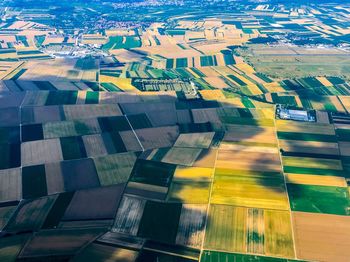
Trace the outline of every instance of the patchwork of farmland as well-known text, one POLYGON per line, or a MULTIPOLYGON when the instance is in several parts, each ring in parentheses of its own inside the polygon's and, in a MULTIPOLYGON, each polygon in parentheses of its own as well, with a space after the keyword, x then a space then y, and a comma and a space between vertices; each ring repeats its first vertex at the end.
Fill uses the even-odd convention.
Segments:
POLYGON ((154 6, 145 8, 143 2, 135 8, 134 3, 122 8, 116 3, 105 3, 96 10, 94 4, 73 8, 75 19, 96 13, 100 19, 98 29, 80 20, 85 29, 78 30, 54 28, 54 20, 66 18, 37 9, 20 10, 0 7, 0 14, 11 17, 14 12, 22 19, 4 19, 0 26, 0 261, 109 261, 146 262, 313 261, 347 261, 350 256, 350 122, 349 39, 350 29, 349 8, 331 5, 309 5, 296 7, 257 3, 242 6, 238 0, 212 11, 196 5, 189 7, 185 0, 184 6, 154 6), (114 29, 116 14, 122 19, 114 29))
MULTIPOLYGON (((309 216, 320 217, 320 226, 341 221, 337 235, 348 240, 347 226, 349 211, 347 133, 347 117, 343 114, 331 114, 326 111, 316 111, 317 122, 304 122, 278 119, 273 105, 249 98, 235 97, 227 98, 221 90, 208 91, 205 98, 186 99, 179 93, 169 92, 156 95, 144 93, 140 95, 121 92, 66 91, 4 92, 1 97, 1 156, 0 169, 1 201, 0 210, 2 231, 6 233, 0 252, 24 259, 35 256, 48 257, 47 249, 53 250, 55 257, 73 257, 83 260, 90 256, 102 257, 115 253, 130 260, 154 258, 212 261, 219 259, 248 259, 253 253, 258 261, 260 256, 290 259, 318 259, 323 255, 314 256, 315 247, 305 228, 309 216), (69 241, 63 246, 56 246, 54 239, 69 241), (82 253, 78 248, 89 243, 82 253), (215 94, 215 100, 209 98, 215 94)), ((335 258, 330 252, 324 249, 324 257, 335 258)), ((339 246, 340 258, 346 250, 339 246)), ((327 239, 323 239, 322 245, 327 245, 327 239)))

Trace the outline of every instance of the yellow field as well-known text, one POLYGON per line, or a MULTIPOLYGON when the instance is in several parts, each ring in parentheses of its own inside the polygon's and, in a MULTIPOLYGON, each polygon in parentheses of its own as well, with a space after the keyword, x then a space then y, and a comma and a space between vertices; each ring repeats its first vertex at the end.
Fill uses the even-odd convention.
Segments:
POLYGON ((178 202, 190 204, 207 204, 209 201, 210 186, 210 182, 173 182, 170 187, 167 199, 170 202, 178 202))
POLYGON ((246 252, 246 238, 245 234, 246 230, 246 226, 247 212, 245 208, 240 207, 236 207, 225 205, 210 205, 209 217, 206 231, 204 248, 211 249, 235 252, 246 252))
POLYGON ((221 250, 230 252, 251 253, 290 258, 295 258, 293 243, 291 220, 289 211, 278 211, 237 207, 222 205, 211 205, 209 215, 210 218, 208 222, 205 239, 205 243, 204 247, 207 249, 221 250))
POLYGON ((254 68, 246 63, 239 63, 234 66, 235 67, 239 69, 248 74, 250 73, 254 73, 255 72, 254 68))
POLYGON ((320 81, 324 86, 329 87, 334 85, 325 77, 316 77, 318 81, 320 81))
POLYGON ((173 181, 180 181, 184 180, 184 181, 188 180, 195 181, 206 181, 210 180, 213 174, 213 170, 212 168, 192 167, 181 166, 177 166, 173 177, 173 181))
POLYGON ((242 98, 227 98, 225 99, 219 100, 222 106, 230 106, 239 108, 243 108, 245 107, 241 99, 242 98))
POLYGON ((270 93, 278 92, 282 92, 286 90, 282 87, 281 86, 278 82, 272 82, 270 83, 265 83, 264 86, 270 93))
POLYGON ((236 170, 225 169, 216 169, 211 198, 210 202, 214 204, 226 204, 239 206, 288 210, 289 204, 282 174, 278 173, 273 173, 236 170))
POLYGON ((338 96, 338 97, 340 100, 342 104, 346 109, 349 113, 350 109, 350 97, 348 96, 338 96))
POLYGON ((124 78, 120 78, 109 76, 101 75, 100 78, 100 82, 104 82, 111 83, 115 84, 117 87, 126 92, 140 92, 139 90, 134 87, 131 83, 131 79, 124 78))
POLYGON ((346 187, 347 185, 345 178, 341 177, 331 176, 319 175, 315 175, 295 174, 288 174, 287 172, 286 177, 286 182, 295 184, 312 185, 329 186, 346 187))
POLYGON ((204 100, 209 100, 224 99, 225 97, 221 90, 200 90, 199 92, 204 100))
POLYGON ((291 223, 290 212, 283 211, 279 211, 265 210, 264 214, 265 218, 265 254, 267 255, 285 257, 295 257, 293 245, 292 227, 291 223))

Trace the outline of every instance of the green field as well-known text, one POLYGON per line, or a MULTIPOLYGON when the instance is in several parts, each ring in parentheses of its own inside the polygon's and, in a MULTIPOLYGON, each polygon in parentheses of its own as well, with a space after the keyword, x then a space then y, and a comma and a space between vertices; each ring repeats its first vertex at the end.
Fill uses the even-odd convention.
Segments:
POLYGON ((202 255, 201 262, 281 262, 298 261, 296 260, 284 259, 280 258, 268 257, 264 256, 248 255, 232 253, 228 253, 213 251, 209 251, 205 250, 202 255))
POLYGON ((287 184, 288 192, 290 200, 291 207, 293 211, 301 211, 306 212, 321 213, 343 215, 349 215, 349 194, 347 188, 326 186, 311 186, 307 185, 287 184))
POLYGON ((129 49, 139 47, 141 46, 141 42, 139 38, 140 37, 126 36, 111 36, 106 44, 101 47, 106 50, 115 49, 129 49))

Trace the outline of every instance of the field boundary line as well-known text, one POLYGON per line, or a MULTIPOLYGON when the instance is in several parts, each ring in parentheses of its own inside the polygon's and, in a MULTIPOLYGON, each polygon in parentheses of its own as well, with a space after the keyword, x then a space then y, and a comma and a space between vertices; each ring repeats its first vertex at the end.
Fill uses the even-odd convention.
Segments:
POLYGON ((216 153, 214 165, 212 173, 211 185, 210 188, 208 201, 206 213, 206 218, 204 227, 202 243, 200 249, 200 253, 199 260, 197 261, 201 261, 201 258, 204 250, 204 246, 206 233, 207 226, 208 224, 209 216, 210 202, 213 189, 214 178, 215 176, 216 164, 218 156, 219 150, 219 145, 216 153))
POLYGON ((0 80, 12 80, 10 79, 4 79, 7 77, 12 73, 18 69, 20 69, 24 66, 25 62, 23 61, 24 62, 20 62, 20 64, 8 73, 6 73, 3 77, 2 76, 0 80))
POLYGON ((146 151, 145 150, 135 131, 130 122, 126 114, 124 115, 126 119, 134 134, 140 146, 141 146, 142 152, 146 151))
POLYGON ((282 156, 281 157, 279 138, 278 140, 276 121, 276 105, 274 105, 274 119, 273 117, 274 125, 275 137, 276 137, 278 149, 278 153, 281 164, 281 170, 283 177, 284 184, 285 186, 286 194, 288 202, 288 209, 290 212, 291 229, 292 233, 293 247, 294 255, 297 260, 296 244, 295 240, 295 236, 293 224, 293 216, 291 208, 291 203, 289 197, 287 186, 286 177, 284 172, 282 156))

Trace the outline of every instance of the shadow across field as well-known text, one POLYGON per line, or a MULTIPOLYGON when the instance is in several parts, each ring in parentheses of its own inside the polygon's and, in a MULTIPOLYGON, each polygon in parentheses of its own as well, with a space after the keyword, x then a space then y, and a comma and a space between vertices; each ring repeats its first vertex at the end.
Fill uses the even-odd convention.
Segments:
MULTIPOLYGON (((147 150, 172 147, 180 134, 215 132, 210 148, 200 149, 193 162, 194 167, 212 169, 212 176, 201 178, 195 176, 181 182, 173 193, 175 196, 170 202, 167 195, 172 188, 173 173, 168 178, 164 187, 166 193, 162 199, 141 192, 156 188, 157 183, 146 184, 139 192, 127 194, 144 201, 142 213, 138 214, 131 209, 127 212, 139 217, 138 228, 134 233, 126 232, 115 233, 118 239, 109 243, 114 249, 118 246, 128 247, 129 240, 121 244, 120 237, 124 235, 132 239, 137 235, 145 240, 144 250, 138 261, 156 261, 162 257, 172 257, 168 254, 176 253, 182 256, 198 257, 202 244, 205 226, 211 223, 211 217, 207 215, 208 202, 215 204, 254 207, 259 207, 259 204, 241 203, 234 199, 234 194, 241 194, 239 187, 241 182, 243 189, 248 184, 255 184, 250 190, 258 190, 262 187, 280 194, 285 181, 273 178, 282 175, 281 163, 276 170, 276 164, 279 160, 279 153, 276 145, 272 147, 273 141, 264 141, 264 133, 267 139, 274 133, 273 126, 267 129, 245 109, 238 110, 229 103, 215 101, 193 100, 179 100, 174 96, 164 93, 160 93, 152 95, 116 93, 110 92, 105 100, 96 100, 101 104, 119 104, 123 115, 129 116, 146 114, 148 120, 141 123, 135 120, 130 123, 139 143, 147 150), (176 135, 170 132, 156 133, 165 126, 174 126, 176 135), (200 111, 208 113, 208 120, 197 121, 200 111), (272 157, 260 152, 266 148, 267 152, 274 151, 276 156, 272 157), (154 128, 155 133, 147 136, 143 134, 149 128, 154 128), (197 200, 191 199, 191 193, 201 196, 197 200), (211 199, 215 194, 219 195, 213 203, 211 199), (185 190, 186 199, 179 198, 185 190), (149 250, 163 250, 163 253, 155 252, 149 250), (182 246, 193 246, 194 248, 182 248, 182 246), (223 171, 215 172, 214 167, 223 171), (204 188, 196 186, 205 184, 204 188), (153 145, 147 139, 154 141, 153 145)), ((102 232, 107 232, 113 225, 109 222, 104 224, 98 214, 99 210, 98 205, 90 205, 81 198, 74 204, 75 208, 81 200, 85 208, 77 208, 74 221, 63 221, 73 197, 62 199, 63 193, 70 190, 77 198, 77 193, 105 187, 99 184, 81 187, 78 180, 73 189, 58 188, 54 194, 60 194, 60 205, 44 205, 46 210, 38 219, 42 221, 41 225, 31 222, 30 214, 23 210, 23 203, 19 205, 9 220, 19 224, 12 224, 9 235, 0 239, 0 251, 10 245, 13 234, 35 233, 44 235, 47 230, 53 233, 46 236, 50 241, 60 234, 60 227, 65 226, 71 230, 83 229, 88 232, 95 228, 100 228, 102 232), (57 229, 52 228, 43 230, 42 225, 46 224, 46 215, 52 219, 54 214, 57 229), (59 211, 52 211, 52 208, 63 209, 59 211), (26 227, 20 226, 26 222, 26 227), (20 215, 20 219, 15 218, 20 215)), ((5 102, 0 107, 1 111, 20 106, 25 96, 20 92, 15 94, 5 92, 0 99, 5 102)), ((37 249, 37 242, 27 242, 27 247, 18 251, 22 256, 20 261, 27 261, 31 255, 40 256, 44 259, 49 257, 43 250, 37 249), (33 248, 32 254, 28 245, 33 248)), ((64 259, 67 255, 67 250, 63 249, 51 258, 64 259)), ((95 243, 105 242, 97 239, 101 234, 94 233, 89 240, 95 243)), ((89 251, 79 251, 86 243, 84 242, 72 252, 82 254, 89 251)), ((10 120, 5 120, 0 127, 14 126, 10 120)), ((49 178, 60 173, 46 173, 46 184, 49 178)), ((22 184, 18 184, 10 190, 22 190, 22 184)), ((62 113, 65 99, 61 99, 62 103, 58 105, 62 113)), ((45 102, 38 105, 30 105, 34 107, 40 106, 45 110, 45 102)), ((114 208, 118 214, 119 200, 114 208)), ((251 192, 247 192, 246 196, 242 195, 247 198, 251 197, 251 192)), ((112 202, 99 203, 106 206, 112 202)), ((73 173, 83 171, 72 169, 73 173)), ((84 182, 84 177, 79 174, 80 179, 84 182)), ((19 119, 18 126, 24 119, 19 119)), ((92 243, 88 248, 95 248, 92 243)), ((131 173, 131 181, 135 174, 131 173)), ((52 247, 48 244, 44 249, 52 247)), ((51 91, 57 94, 61 91, 51 91)), ((146 176, 153 176, 150 172, 146 176)), ((90 159, 88 156, 81 159, 90 159)), ((74 211, 72 206, 69 212, 74 211)))

